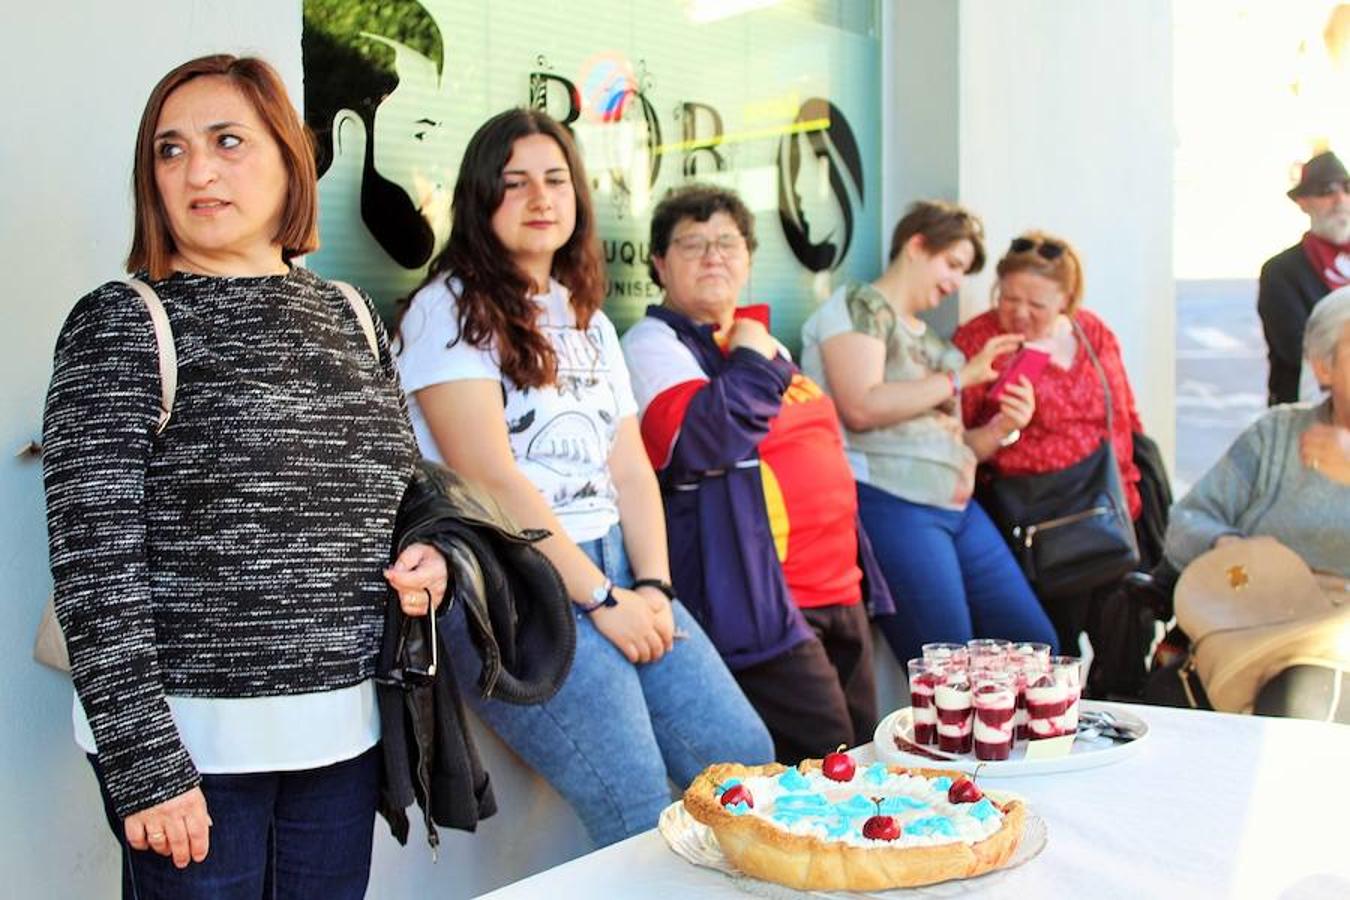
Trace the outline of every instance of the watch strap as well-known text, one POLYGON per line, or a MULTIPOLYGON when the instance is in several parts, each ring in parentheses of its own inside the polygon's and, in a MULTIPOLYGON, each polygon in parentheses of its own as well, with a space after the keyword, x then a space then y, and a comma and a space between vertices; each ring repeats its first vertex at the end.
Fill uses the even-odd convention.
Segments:
POLYGON ((665 595, 669 601, 673 601, 677 599, 675 590, 670 582, 656 578, 641 578, 634 581, 632 585, 633 589, 648 587, 656 589, 665 595))

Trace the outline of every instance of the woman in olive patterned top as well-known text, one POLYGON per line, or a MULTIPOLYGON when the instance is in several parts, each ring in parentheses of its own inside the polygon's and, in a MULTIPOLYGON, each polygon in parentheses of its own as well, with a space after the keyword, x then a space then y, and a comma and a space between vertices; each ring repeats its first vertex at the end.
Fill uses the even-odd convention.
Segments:
POLYGON ((1000 412, 985 426, 967 431, 962 424, 959 400, 960 387, 994 380, 993 359, 1017 347, 1020 335, 995 336, 970 360, 918 318, 917 313, 934 308, 984 263, 981 225, 976 217, 951 204, 925 201, 914 204, 894 230, 888 268, 873 284, 847 284, 828 299, 803 326, 803 370, 832 394, 844 425, 846 448, 858 481, 860 515, 896 601, 897 613, 877 620, 900 662, 919 655, 922 643, 988 637, 1056 644, 1054 630, 993 524, 972 497, 976 464, 1016 437, 1035 411, 1033 386, 1024 379, 1003 392, 1000 412))

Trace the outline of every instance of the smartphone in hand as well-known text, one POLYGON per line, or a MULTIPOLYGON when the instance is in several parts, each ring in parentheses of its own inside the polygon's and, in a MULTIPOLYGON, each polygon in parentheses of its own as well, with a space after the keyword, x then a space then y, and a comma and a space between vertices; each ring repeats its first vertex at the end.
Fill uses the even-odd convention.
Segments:
POLYGON ((1050 354, 1046 351, 1024 345, 1015 355, 991 387, 987 396, 990 403, 997 403, 1003 391, 1008 385, 1017 383, 1024 376, 1034 385, 1050 360, 1050 354))

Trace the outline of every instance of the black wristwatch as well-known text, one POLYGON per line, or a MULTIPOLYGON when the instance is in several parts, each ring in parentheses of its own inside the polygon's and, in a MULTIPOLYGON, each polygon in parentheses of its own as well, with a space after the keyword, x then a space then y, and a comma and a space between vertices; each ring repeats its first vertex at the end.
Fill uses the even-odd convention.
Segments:
POLYGON ((592 591, 592 602, 578 606, 580 611, 589 615, 602 608, 607 608, 617 606, 619 601, 613 594, 614 585, 607 577, 603 583, 592 591))
POLYGON ((655 578, 642 578, 634 581, 632 587, 635 590, 642 587, 650 587, 656 589, 665 595, 669 601, 674 601, 677 599, 675 591, 673 587, 669 582, 655 578))

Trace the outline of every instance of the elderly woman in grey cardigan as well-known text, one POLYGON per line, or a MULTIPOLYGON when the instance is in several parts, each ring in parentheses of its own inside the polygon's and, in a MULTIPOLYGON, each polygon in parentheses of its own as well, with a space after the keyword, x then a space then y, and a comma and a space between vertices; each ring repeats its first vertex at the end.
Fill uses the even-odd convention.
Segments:
POLYGON ((1244 431, 1224 455, 1172 510, 1165 548, 1167 559, 1179 570, 1212 547, 1229 539, 1261 535, 1273 537, 1299 554, 1312 569, 1350 577, 1350 287, 1342 287, 1316 304, 1305 329, 1304 353, 1327 397, 1320 403, 1282 405, 1271 410, 1244 431))

